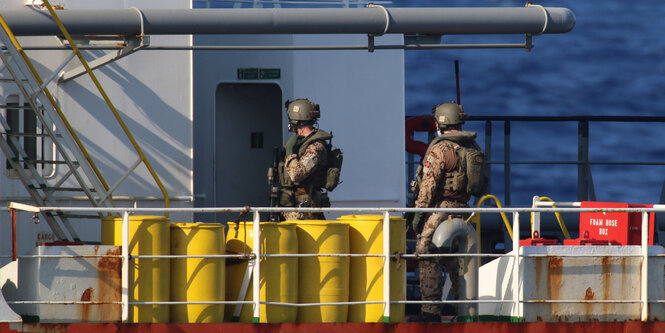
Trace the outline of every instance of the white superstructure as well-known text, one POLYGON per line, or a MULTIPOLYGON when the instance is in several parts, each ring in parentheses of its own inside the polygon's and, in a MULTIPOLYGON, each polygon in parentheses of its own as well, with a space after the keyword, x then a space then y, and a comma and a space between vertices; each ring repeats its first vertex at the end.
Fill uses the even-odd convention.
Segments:
MULTIPOLYGON (((341 185, 331 195, 333 206, 361 206, 384 207, 404 206, 404 79, 403 50, 379 50, 372 52, 352 50, 324 51, 231 51, 142 50, 94 70, 95 74, 162 181, 170 197, 171 207, 268 206, 268 187, 266 172, 272 158, 272 147, 283 143, 289 136, 283 104, 287 99, 306 97, 321 105, 320 127, 334 134, 333 144, 343 149, 345 157, 341 185), (239 71, 244 73, 252 69, 272 71, 271 79, 239 79, 239 71)), ((49 88, 104 176, 111 183, 116 183, 135 162, 138 157, 87 75, 66 82, 49 84, 49 88)), ((201 35, 150 35, 150 46, 245 45, 348 45, 367 43, 367 35, 201 35)), ((140 166, 114 192, 116 206, 163 207, 162 194, 144 166, 140 166)), ((57 37, 18 37, 43 78, 49 76, 71 52, 64 50, 30 50, 30 47, 62 47, 62 42, 57 37)), ((191 9, 191 2, 186 0, 116 2, 63 0, 53 4, 69 9, 170 8, 191 9)), ((29 214, 18 214, 19 254, 26 253, 38 243, 56 240, 47 223, 34 224, 29 214)), ((30 202, 26 190, 7 167, 3 157, 0 163, 5 172, 0 173, 0 200, 30 202)), ((76 220, 72 223, 82 239, 88 241, 100 241, 99 220, 76 220)), ((24 103, 14 83, 4 81, 0 86, 0 104, 24 103)), ((198 217, 191 214, 172 214, 171 221, 211 220, 210 215, 198 217)), ((57 154, 48 141, 39 139, 37 155, 57 154)), ((376 36, 376 43, 402 44, 402 35, 376 36)), ((1 253, 11 253, 11 233, 1 232, 1 253)), ((0 11, 26 6, 23 0, 9 0, 0 5, 0 11)), ((59 203, 66 206, 86 204, 78 198, 60 196, 59 203)), ((90 61, 112 51, 85 50, 86 58, 90 61)), ((49 177, 62 176, 63 172, 57 165, 42 172, 49 177)), ((4 211, 0 215, 0 229, 9 230, 9 215, 4 211)), ((77 60, 64 67, 65 72, 79 66, 77 60)), ((217 219, 221 222, 236 215, 220 214, 217 219)))

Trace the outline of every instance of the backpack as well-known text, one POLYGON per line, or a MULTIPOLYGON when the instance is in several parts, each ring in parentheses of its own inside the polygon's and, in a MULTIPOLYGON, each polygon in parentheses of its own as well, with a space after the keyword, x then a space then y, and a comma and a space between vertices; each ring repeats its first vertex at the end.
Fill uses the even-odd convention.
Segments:
MULTIPOLYGON (((459 192, 464 192, 479 197, 485 194, 488 181, 489 168, 485 161, 484 155, 481 149, 475 143, 470 147, 464 147, 453 141, 440 136, 435 139, 430 145, 426 154, 428 154, 433 145, 443 140, 450 142, 453 146, 458 157, 458 168, 450 174, 442 179, 444 189, 459 192)), ((411 190, 417 197, 422 179, 423 168, 420 164, 416 172, 416 179, 410 183, 411 190)))
POLYGON ((465 147, 451 141, 452 142, 457 154, 459 160, 458 164, 461 174, 465 175, 464 179, 466 184, 459 184, 458 189, 478 197, 482 196, 485 193, 486 189, 488 174, 488 168, 483 153, 475 143, 473 147, 465 147))
POLYGON ((340 179, 343 160, 343 153, 341 149, 337 148, 332 145, 332 134, 319 129, 315 134, 302 143, 298 149, 298 156, 301 156, 310 144, 316 141, 322 141, 327 150, 328 154, 328 159, 325 172, 312 177, 314 184, 318 187, 324 188, 328 191, 332 191, 341 183, 340 179))

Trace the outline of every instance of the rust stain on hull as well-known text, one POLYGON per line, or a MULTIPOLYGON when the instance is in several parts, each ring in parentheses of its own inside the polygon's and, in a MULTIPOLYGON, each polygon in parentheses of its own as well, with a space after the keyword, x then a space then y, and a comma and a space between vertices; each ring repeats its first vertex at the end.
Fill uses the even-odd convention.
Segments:
MULTIPOLYGON (((107 257, 103 257, 99 260, 98 267, 99 284, 97 290, 97 301, 102 302, 121 301, 121 278, 122 258, 118 257, 121 253, 121 246, 114 249, 106 252, 107 257)), ((104 304, 96 306, 100 319, 105 320, 112 318, 120 319, 121 315, 121 304, 104 304)))
MULTIPOLYGON (((611 275, 610 267, 611 263, 609 257, 603 257, 602 260, 601 270, 602 274, 601 274, 603 290, 603 296, 599 299, 611 299, 611 275)), ((609 310, 607 303, 603 303, 602 307, 603 309, 603 314, 607 314, 609 310)))
MULTIPOLYGON (((559 292, 561 288, 563 279, 563 259, 558 257, 548 257, 548 271, 549 271, 547 284, 548 288, 548 299, 552 300, 556 300, 561 299, 559 292)), ((556 314, 561 313, 561 304, 551 303, 551 313, 556 314)), ((560 317, 557 318, 561 321, 563 319, 560 317)))
MULTIPOLYGON (((89 322, 90 320, 90 307, 93 305, 87 304, 81 304, 81 320, 84 322, 89 322)), ((92 298, 94 290, 94 289, 90 287, 85 290, 80 299, 81 301, 88 302, 92 301, 92 298)))
MULTIPOLYGON (((584 307, 586 312, 584 315, 588 318, 593 314, 594 303, 584 303, 584 307)), ((584 300, 594 300, 595 295, 591 287, 588 287, 585 292, 584 300)))
POLYGON ((119 273, 121 268, 122 258, 116 256, 121 256, 121 249, 122 248, 118 247, 114 250, 110 250, 105 254, 109 257, 102 257, 99 261, 98 266, 99 270, 110 271, 115 271, 119 273))
MULTIPOLYGON (((119 256, 121 252, 121 247, 116 247, 107 251, 103 257, 99 257, 96 262, 97 270, 97 283, 92 285, 83 291, 79 301, 88 303, 78 305, 80 317, 81 321, 86 323, 109 322, 119 321, 121 316, 121 304, 110 304, 110 302, 119 302, 121 299, 121 266, 122 260, 119 256)), ((95 254, 100 249, 95 248, 95 254)))

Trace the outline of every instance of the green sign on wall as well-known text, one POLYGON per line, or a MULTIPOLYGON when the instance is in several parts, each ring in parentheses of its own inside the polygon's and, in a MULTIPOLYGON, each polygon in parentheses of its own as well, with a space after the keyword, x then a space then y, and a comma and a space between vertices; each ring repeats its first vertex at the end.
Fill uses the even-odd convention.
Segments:
POLYGON ((281 79, 281 69, 277 68, 237 68, 237 76, 238 80, 272 80, 281 79))

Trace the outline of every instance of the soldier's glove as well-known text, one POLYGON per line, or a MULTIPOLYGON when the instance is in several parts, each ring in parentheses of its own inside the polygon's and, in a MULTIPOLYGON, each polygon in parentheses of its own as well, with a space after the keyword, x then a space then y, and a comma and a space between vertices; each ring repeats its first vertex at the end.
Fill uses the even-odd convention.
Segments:
POLYGON ((417 232, 418 233, 423 228, 419 228, 419 226, 423 217, 426 214, 422 212, 416 212, 413 217, 412 224, 413 230, 417 232))
POLYGON ((298 138, 301 136, 295 135, 294 135, 286 142, 285 147, 285 152, 286 156, 292 155, 294 153, 293 151, 295 146, 298 141, 298 138))

